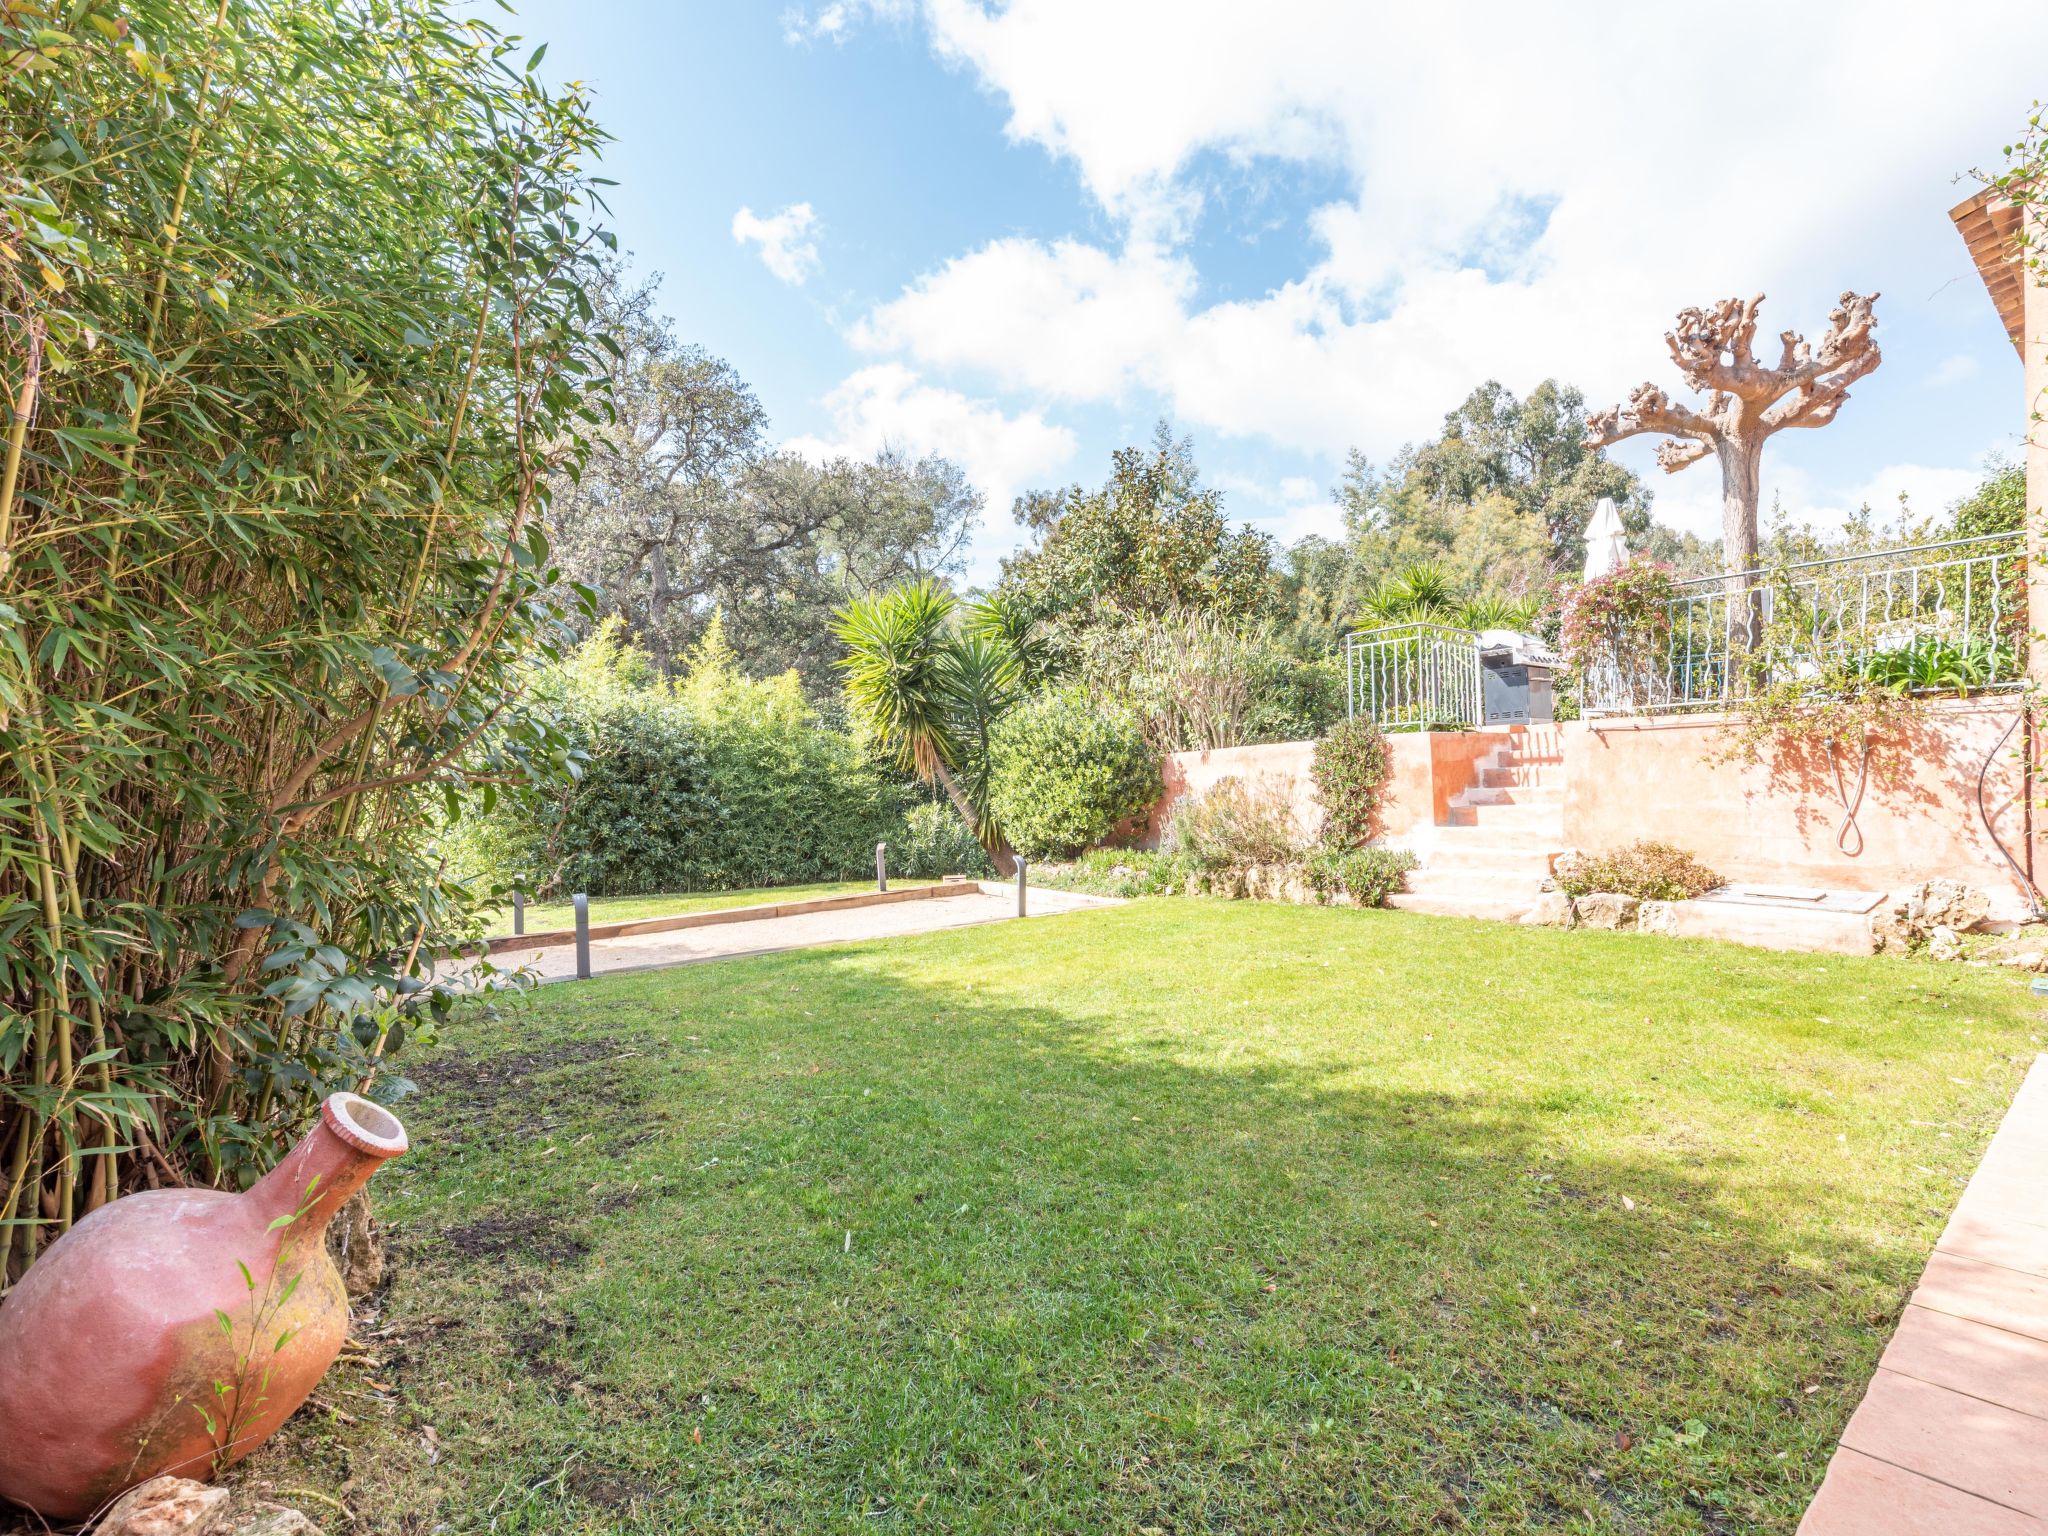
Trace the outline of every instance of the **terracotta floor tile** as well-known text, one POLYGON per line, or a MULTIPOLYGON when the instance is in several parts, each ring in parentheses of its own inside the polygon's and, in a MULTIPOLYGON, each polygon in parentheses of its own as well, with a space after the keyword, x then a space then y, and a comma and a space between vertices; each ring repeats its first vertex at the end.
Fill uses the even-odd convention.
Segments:
POLYGON ((2048 1278, 2048 1226, 1990 1216, 1977 1207, 1958 1209, 1937 1245, 1940 1251, 2048 1278))
POLYGON ((2048 1512, 2048 1422, 1880 1368, 1843 1436, 1842 1445, 2038 1518, 2048 1512))
POLYGON ((2048 1343, 1918 1306, 1908 1306, 1881 1363, 1885 1369, 1977 1397, 2048 1420, 2048 1343))
POLYGON ((1821 1489, 1798 1530, 1798 1536, 2044 1536, 2048 1529, 2041 1521, 1846 1448, 1834 1457, 1821 1489))
POLYGON ((2048 1341, 2048 1279, 1938 1251, 1932 1255, 1913 1299, 1915 1304, 2048 1341))

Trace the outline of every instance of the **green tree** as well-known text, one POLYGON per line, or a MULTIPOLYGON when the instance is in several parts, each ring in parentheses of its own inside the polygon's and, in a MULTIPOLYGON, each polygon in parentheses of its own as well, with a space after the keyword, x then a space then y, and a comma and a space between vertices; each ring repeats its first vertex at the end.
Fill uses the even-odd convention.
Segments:
POLYGON ((847 699, 854 712, 906 770, 928 784, 938 784, 1005 876, 1015 872, 1014 858, 992 811, 990 739, 996 723, 1018 699, 1017 660, 984 623, 963 634, 956 623, 958 600, 932 580, 921 579, 847 605, 836 618, 835 633, 847 650, 840 663, 847 699))
POLYGON ((1018 595, 1036 615, 1070 630, 1117 617, 1196 612, 1238 621, 1278 612, 1284 591, 1274 569, 1276 551, 1272 539, 1246 526, 1230 526, 1219 493, 1201 484, 1188 439, 1176 439, 1162 422, 1150 450, 1133 447, 1116 450, 1109 480, 1092 492, 1076 486, 1060 493, 1035 493, 1019 500, 1015 517, 1039 537, 1037 545, 1003 562, 1003 588, 1018 595))
POLYGON ((618 613, 664 674, 672 675, 715 611, 724 611, 728 642, 751 672, 770 675, 794 666, 815 691, 829 688, 834 655, 829 620, 837 606, 916 576, 954 574, 983 502, 958 466, 940 457, 914 459, 890 448, 863 462, 841 458, 822 464, 766 448, 768 416, 733 365, 677 338, 671 322, 657 311, 657 282, 629 286, 615 264, 596 286, 598 308, 621 342, 609 371, 615 405, 578 474, 560 478, 549 516, 566 576, 597 591, 600 613, 618 613))

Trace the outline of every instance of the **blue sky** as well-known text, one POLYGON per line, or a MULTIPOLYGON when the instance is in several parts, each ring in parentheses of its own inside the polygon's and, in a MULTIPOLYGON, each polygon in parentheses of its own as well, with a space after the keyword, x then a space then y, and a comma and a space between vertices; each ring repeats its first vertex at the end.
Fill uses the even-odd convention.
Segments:
MULTIPOLYGON (((1351 445, 1383 461, 1489 376, 1521 391, 1554 374, 1606 405, 1646 377, 1680 391, 1660 338, 1679 306, 1765 290, 1767 325, 1818 335, 1841 289, 1878 290, 1883 363, 1828 430, 1781 434, 1768 450, 1767 491, 1820 524, 1905 490, 1928 512, 1960 493, 2022 427, 2019 365, 1945 215, 2048 91, 2048 8, 2007 3, 1747 5, 1634 17, 1625 32, 1524 4, 1386 8, 1332 0, 759 0, 537 0, 519 7, 518 30, 549 45, 545 71, 596 88, 616 230, 640 271, 657 271, 680 334, 729 359, 758 390, 778 437, 803 453, 870 452, 883 441, 958 458, 991 500, 975 554, 977 575, 1017 541, 1008 498, 1027 487, 1102 479, 1109 451, 1170 417, 1237 515, 1286 538, 1335 528, 1327 494, 1351 445)), ((1651 480, 1663 520, 1711 533, 1719 496, 1712 463, 1664 477, 1645 438, 1618 453, 1651 480)))

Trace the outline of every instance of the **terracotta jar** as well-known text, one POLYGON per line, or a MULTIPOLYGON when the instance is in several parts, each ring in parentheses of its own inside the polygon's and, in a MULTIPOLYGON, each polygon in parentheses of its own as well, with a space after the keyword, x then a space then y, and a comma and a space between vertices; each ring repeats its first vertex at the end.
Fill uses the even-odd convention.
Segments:
POLYGON ((354 1094, 328 1097, 315 1127, 270 1173, 241 1195, 198 1189, 139 1192, 114 1201, 84 1218, 31 1267, 0 1308, 0 1495, 55 1521, 85 1518, 131 1486, 166 1472, 202 1480, 255 1449, 301 1404, 331 1365, 347 1335, 348 1308, 342 1282, 327 1252, 323 1233, 334 1215, 386 1160, 407 1150, 406 1132, 394 1115, 354 1094))

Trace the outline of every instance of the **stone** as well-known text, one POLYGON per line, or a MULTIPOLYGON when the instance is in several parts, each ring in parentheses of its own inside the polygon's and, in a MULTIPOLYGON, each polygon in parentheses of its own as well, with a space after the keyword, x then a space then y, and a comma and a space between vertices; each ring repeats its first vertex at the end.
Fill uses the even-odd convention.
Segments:
POLYGON ((1619 930, 1634 926, 1640 903, 1638 898, 1616 893, 1598 892, 1579 897, 1575 902, 1579 925, 1588 929, 1619 930))
POLYGON ((244 1508, 238 1500, 231 1512, 228 1523, 220 1529, 219 1536, 323 1536, 322 1529, 298 1510, 277 1504, 259 1503, 244 1508))
POLYGON ((1949 961, 1961 958, 1961 949, 1956 931, 1946 925, 1936 925, 1930 932, 1927 947, 1927 957, 1939 961, 1949 961))
POLYGON ((2004 957, 1999 963, 2006 967, 2033 972, 2042 970, 2044 962, 2048 962, 2048 955, 2040 950, 2023 950, 2004 957))
POLYGON ((189 1479, 166 1475, 152 1478, 120 1497, 95 1528, 95 1536, 219 1536, 226 1528, 223 1523, 230 1492, 189 1479))
POLYGON ((1959 933, 1975 929, 1988 919, 1992 905, 1988 894, 1962 882, 1946 878, 1928 881, 1922 889, 1921 897, 1928 923, 1949 928, 1959 933))
POLYGON ((1643 901, 1638 909, 1636 926, 1640 932, 1674 936, 1678 931, 1678 917, 1674 903, 1667 901, 1643 901))
POLYGON ((1569 929, 1575 926, 1577 917, 1573 899, 1561 891, 1552 890, 1540 893, 1535 903, 1521 920, 1525 925, 1546 926, 1569 929))
MULTIPOLYGON (((1946 877, 1930 880, 1899 894, 1872 916, 1872 928, 1881 952, 1906 953, 1931 943, 1937 930, 1946 930, 1953 936, 1981 926, 1989 917, 1991 902, 1987 892, 1946 877)), ((1955 958, 1952 953, 1937 958, 1955 958)))
POLYGON ((1247 876, 1249 872, 1241 867, 1214 872, 1210 877, 1209 884, 1210 894, 1225 899, 1237 900, 1246 898, 1248 885, 1247 876))

